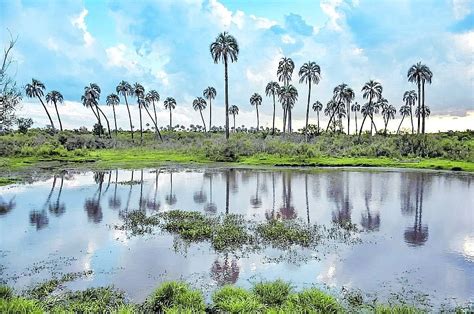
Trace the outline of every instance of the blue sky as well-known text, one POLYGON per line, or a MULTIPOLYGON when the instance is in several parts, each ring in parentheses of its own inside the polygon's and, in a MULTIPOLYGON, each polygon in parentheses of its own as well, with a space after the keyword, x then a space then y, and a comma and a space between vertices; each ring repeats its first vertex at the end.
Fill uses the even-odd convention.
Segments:
MULTIPOLYGON (((78 102, 85 86, 91 82, 99 83, 103 91, 102 99, 114 90, 118 81, 140 82, 148 89, 157 89, 162 97, 173 96, 181 107, 190 108, 193 97, 200 96, 204 87, 214 85, 219 93, 215 103, 217 110, 223 105, 223 66, 213 64, 208 46, 220 31, 228 31, 237 38, 241 50, 238 63, 230 65, 230 102, 240 107, 242 112, 252 112, 248 97, 256 91, 263 95, 266 82, 276 79, 276 66, 282 55, 293 58, 297 67, 293 79, 301 97, 294 113, 295 119, 303 119, 308 87, 297 82, 297 70, 305 61, 316 61, 322 68, 322 81, 313 90, 312 102, 318 100, 325 103, 331 98, 333 87, 343 82, 350 85, 356 92, 356 100, 363 103, 359 92, 364 82, 374 78, 384 85, 384 96, 397 107, 401 105, 403 91, 416 88, 406 81, 406 72, 411 65, 419 61, 426 63, 434 73, 433 84, 426 88, 426 102, 432 109, 433 114, 462 116, 474 108, 473 84, 474 80, 473 56, 474 52, 474 0, 468 0, 354 0, 294 1, 272 0, 250 1, 214 0, 106 1, 92 0, 82 1, 0 0, 1 40, 7 38, 6 28, 20 37, 14 54, 17 61, 14 70, 18 84, 24 85, 34 77, 44 82, 48 89, 60 90, 69 102, 78 102)), ((270 114, 272 105, 269 98, 265 98, 262 110, 264 116, 270 114)), ((182 109, 183 118, 195 113, 182 109)))

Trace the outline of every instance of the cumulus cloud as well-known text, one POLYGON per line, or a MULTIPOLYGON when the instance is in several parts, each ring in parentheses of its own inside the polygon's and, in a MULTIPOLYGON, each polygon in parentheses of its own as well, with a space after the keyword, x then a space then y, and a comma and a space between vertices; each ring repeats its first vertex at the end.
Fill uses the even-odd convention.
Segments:
POLYGON ((83 37, 84 43, 86 46, 90 46, 94 43, 94 39, 90 33, 88 32, 86 23, 85 22, 85 18, 88 14, 88 10, 87 9, 83 9, 80 14, 76 17, 73 17, 71 20, 72 25, 74 26, 83 32, 83 37))

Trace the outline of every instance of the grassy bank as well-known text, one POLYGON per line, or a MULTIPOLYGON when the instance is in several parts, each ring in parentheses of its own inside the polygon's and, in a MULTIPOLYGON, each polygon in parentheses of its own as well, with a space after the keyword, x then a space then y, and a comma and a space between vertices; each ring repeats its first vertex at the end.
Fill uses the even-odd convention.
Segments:
POLYGON ((255 283, 251 289, 245 289, 232 285, 226 285, 217 290, 212 294, 210 303, 206 303, 203 292, 193 288, 185 282, 164 282, 151 293, 143 303, 128 303, 124 293, 111 287, 90 288, 83 291, 65 291, 60 289, 57 279, 40 284, 50 289, 40 289, 34 288, 21 295, 16 294, 12 289, 6 286, 0 286, 0 313, 156 313, 343 313, 347 312, 362 313, 426 313, 415 305, 399 304, 386 305, 377 303, 369 303, 360 296, 356 297, 353 295, 337 298, 326 292, 315 288, 308 288, 298 291, 290 284, 281 280, 255 283))

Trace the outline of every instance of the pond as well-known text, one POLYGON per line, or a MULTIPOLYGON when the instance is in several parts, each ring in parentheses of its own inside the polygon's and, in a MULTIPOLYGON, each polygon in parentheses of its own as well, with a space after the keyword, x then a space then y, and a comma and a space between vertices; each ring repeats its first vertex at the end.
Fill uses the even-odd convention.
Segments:
POLYGON ((67 284, 70 289, 82 289, 93 286, 113 285, 125 291, 131 300, 141 302, 161 281, 181 279, 210 290, 225 283, 234 283, 246 287, 261 280, 285 279, 297 287, 317 286, 338 291, 343 287, 357 289, 386 298, 398 293, 426 294, 432 303, 439 304, 446 302, 465 303, 474 300, 474 199, 473 176, 469 174, 403 170, 330 169, 324 170, 284 169, 257 169, 206 167, 165 167, 156 169, 94 171, 72 170, 43 176, 27 183, 0 187, 0 280, 20 290, 61 273, 92 270, 93 274, 67 284), (283 249, 269 248, 259 251, 218 253, 206 242, 181 245, 176 235, 164 232, 134 236, 116 227, 122 225, 127 212, 140 209, 148 214, 168 211, 172 209, 198 211, 210 216, 228 213, 239 214, 248 220, 262 222, 271 219, 300 221, 305 224, 342 225, 349 223, 357 225, 359 242, 326 244, 317 250, 294 249, 297 258, 287 258, 283 249))

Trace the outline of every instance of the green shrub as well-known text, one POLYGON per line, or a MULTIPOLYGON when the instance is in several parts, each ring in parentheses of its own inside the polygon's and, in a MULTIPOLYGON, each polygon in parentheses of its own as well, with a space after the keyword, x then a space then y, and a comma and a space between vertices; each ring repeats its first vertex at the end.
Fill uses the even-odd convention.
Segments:
POLYGON ((253 313, 264 310, 264 305, 258 300, 256 296, 245 289, 228 285, 223 287, 214 293, 212 297, 214 309, 220 311, 227 313, 253 313))
POLYGON ((0 299, 9 299, 13 297, 13 289, 8 286, 4 285, 0 285, 0 299))
POLYGON ((286 301, 292 290, 291 285, 281 280, 277 280, 272 282, 265 282, 257 283, 253 288, 253 292, 261 302, 267 306, 271 307, 275 307, 283 305, 286 301))
POLYGON ((195 312, 203 312, 205 309, 204 299, 202 293, 196 290, 191 290, 187 283, 181 282, 165 282, 150 295, 146 302, 147 309, 155 312, 166 311, 168 308, 172 311, 178 308, 183 308, 190 309, 195 312))

